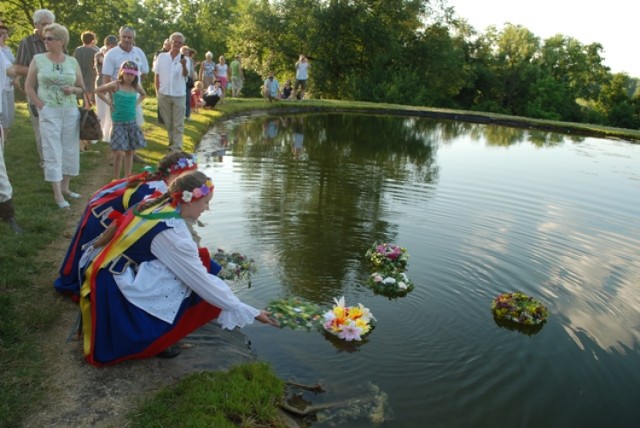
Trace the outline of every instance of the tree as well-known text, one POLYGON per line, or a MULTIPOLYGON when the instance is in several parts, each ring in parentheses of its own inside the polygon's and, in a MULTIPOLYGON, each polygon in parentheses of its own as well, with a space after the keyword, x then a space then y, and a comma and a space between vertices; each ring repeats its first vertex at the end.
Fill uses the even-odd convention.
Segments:
POLYGON ((629 77, 626 73, 616 73, 610 81, 603 85, 598 98, 597 107, 606 117, 608 125, 624 128, 636 128, 640 127, 640 118, 637 100, 635 101, 628 95, 629 77))

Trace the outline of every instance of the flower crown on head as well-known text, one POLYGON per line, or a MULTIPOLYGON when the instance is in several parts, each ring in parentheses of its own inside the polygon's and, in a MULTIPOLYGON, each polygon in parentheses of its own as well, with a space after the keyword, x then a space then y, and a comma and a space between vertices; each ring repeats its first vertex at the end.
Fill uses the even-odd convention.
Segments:
POLYGON ((202 186, 197 187, 190 191, 186 190, 175 192, 172 193, 173 203, 171 204, 175 206, 179 203, 189 203, 197 200, 207 196, 208 194, 212 193, 214 189, 214 185, 211 179, 207 178, 206 182, 202 186))
POLYGON ((192 158, 181 158, 174 164, 167 168, 166 172, 170 175, 171 174, 180 174, 187 171, 196 170, 197 168, 197 161, 195 156, 192 158))

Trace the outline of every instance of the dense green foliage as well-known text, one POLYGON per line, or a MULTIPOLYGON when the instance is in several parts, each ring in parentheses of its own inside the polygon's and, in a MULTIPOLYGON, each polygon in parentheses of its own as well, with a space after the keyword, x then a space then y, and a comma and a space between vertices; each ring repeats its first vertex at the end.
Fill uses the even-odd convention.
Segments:
POLYGON ((408 105, 466 109, 554 120, 579 122, 631 128, 640 127, 640 91, 636 91, 639 80, 623 73, 613 74, 603 63, 603 48, 599 43, 583 44, 574 38, 560 34, 543 41, 523 26, 507 24, 501 29, 491 27, 480 34, 442 0, 175 0, 107 1, 87 0, 80 2, 65 0, 17 0, 0 4, 0 15, 14 30, 11 40, 14 44, 31 31, 30 16, 38 7, 47 7, 56 13, 58 21, 68 26, 72 35, 71 51, 78 44, 80 32, 89 29, 97 33, 100 40, 109 34, 115 34, 121 25, 128 24, 137 29, 137 44, 152 58, 170 32, 179 31, 186 35, 187 44, 198 51, 198 59, 202 60, 206 51, 229 58, 240 52, 250 78, 245 87, 245 95, 257 96, 262 77, 272 68, 281 81, 295 77, 294 64, 299 53, 306 53, 312 60, 309 96, 320 98, 396 103, 408 105))

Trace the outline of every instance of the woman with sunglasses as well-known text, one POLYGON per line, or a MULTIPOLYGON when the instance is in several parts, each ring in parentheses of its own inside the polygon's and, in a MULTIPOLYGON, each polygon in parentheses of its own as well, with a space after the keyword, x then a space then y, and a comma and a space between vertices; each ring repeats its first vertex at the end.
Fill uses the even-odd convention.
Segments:
POLYGON ((30 64, 25 85, 25 92, 37 110, 42 141, 45 181, 51 182, 56 204, 60 209, 68 209, 70 206, 65 197, 77 199, 82 196, 68 189, 71 177, 79 174, 79 113, 76 99, 84 93, 84 86, 79 65, 76 59, 64 53, 69 40, 68 30, 63 26, 54 23, 44 27, 44 42, 48 52, 35 55, 30 64))

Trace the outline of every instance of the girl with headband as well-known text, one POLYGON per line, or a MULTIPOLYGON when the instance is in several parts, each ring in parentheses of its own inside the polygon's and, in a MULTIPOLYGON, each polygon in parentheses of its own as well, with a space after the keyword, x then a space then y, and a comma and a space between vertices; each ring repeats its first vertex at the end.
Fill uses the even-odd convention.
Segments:
POLYGON ((196 221, 209 206, 214 188, 212 180, 198 170, 182 175, 172 182, 167 193, 158 198, 138 204, 115 221, 85 254, 86 265, 81 291, 82 328, 84 356, 89 363, 97 366, 110 365, 127 360, 158 356, 172 357, 180 353, 180 347, 176 343, 194 330, 215 319, 226 329, 241 327, 256 320, 266 324, 277 326, 266 311, 257 309, 240 301, 225 282, 209 273, 199 257, 197 245, 192 239, 185 220, 196 221))
POLYGON ((125 177, 131 175, 135 150, 145 147, 146 143, 143 133, 136 120, 137 106, 146 98, 146 93, 139 83, 139 73, 137 64, 132 61, 124 61, 120 68, 117 79, 99 87, 95 91, 96 95, 110 107, 112 122, 110 138, 110 143, 113 155, 114 179, 119 180, 123 164, 125 177))

